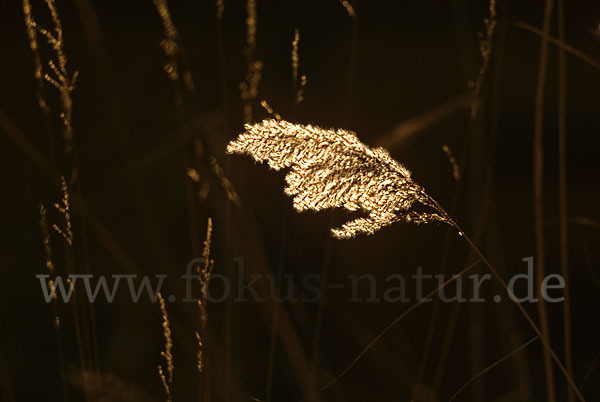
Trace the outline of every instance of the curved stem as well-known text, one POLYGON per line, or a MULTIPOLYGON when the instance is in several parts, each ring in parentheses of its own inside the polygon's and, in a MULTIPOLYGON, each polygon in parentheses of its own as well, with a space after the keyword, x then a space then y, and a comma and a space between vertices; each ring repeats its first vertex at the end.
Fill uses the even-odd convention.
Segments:
MULTIPOLYGON (((438 202, 429 195, 425 194, 427 199, 444 218, 447 219, 447 223, 456 228, 458 232, 465 240, 498 281, 508 294, 511 300, 516 300, 516 297, 502 277, 472 240, 461 228, 443 208, 438 202)), ((516 301, 516 306, 538 336, 544 348, 557 365, 567 381, 570 387, 581 402, 585 402, 584 398, 571 376, 558 357, 552 348, 549 342, 522 305, 516 301)))
POLYGON ((349 371, 350 371, 362 357, 364 355, 390 330, 407 315, 418 307, 423 304, 434 295, 438 293, 443 288, 465 274, 482 261, 478 259, 472 263, 457 274, 453 275, 452 277, 420 299, 416 303, 412 305, 398 316, 373 338, 350 363, 333 379, 316 392, 309 395, 300 400, 299 402, 310 400, 329 388, 336 383, 349 371))
MULTIPOLYGON (((533 148, 533 201, 534 223, 536 250, 536 281, 539 291, 545 274, 545 245, 543 225, 544 221, 544 210, 543 206, 544 196, 543 182, 544 178, 544 151, 543 147, 544 127, 544 106, 546 83, 549 45, 546 39, 542 37, 540 48, 538 71, 535 98, 533 148)), ((546 349, 543 355, 544 361, 545 377, 548 401, 555 402, 556 398, 553 372, 551 359, 546 349)), ((549 322, 545 299, 541 297, 537 305, 541 330, 547 342, 550 342, 549 322)), ((543 32, 549 34, 554 4, 554 0, 545 0, 543 24, 543 32)))
MULTIPOLYGON (((558 72, 559 76, 558 101, 558 148, 559 160, 558 164, 559 172, 559 178, 558 182, 559 190, 560 243, 560 250, 561 274, 564 279, 565 285, 564 289, 563 314, 564 354, 566 368, 571 376, 573 373, 571 320, 569 268, 568 249, 567 204, 566 148, 566 55, 564 49, 559 48, 559 55, 558 72)), ((560 40, 564 42, 565 38, 565 23, 564 0, 558 0, 557 5, 558 35, 560 40)), ((574 398, 573 394, 569 389, 567 402, 573 402, 574 398)))
MULTIPOLYGON (((516 302, 515 304, 523 316, 538 336, 545 349, 550 355, 563 374, 569 385, 581 402, 585 402, 585 400, 579 389, 568 372, 559 359, 549 343, 546 337, 544 336, 531 317, 520 303, 516 302)), ((504 280, 475 244, 460 228, 456 223, 452 221, 455 226, 482 261, 488 268, 493 275, 507 292, 509 296, 513 301, 516 297, 504 280)))
POLYGON ((447 402, 451 402, 456 399, 457 396, 474 381, 509 358, 525 348, 535 341, 539 338, 539 336, 535 336, 524 344, 519 347, 511 352, 507 355, 488 366, 484 369, 471 378, 458 389, 447 402))

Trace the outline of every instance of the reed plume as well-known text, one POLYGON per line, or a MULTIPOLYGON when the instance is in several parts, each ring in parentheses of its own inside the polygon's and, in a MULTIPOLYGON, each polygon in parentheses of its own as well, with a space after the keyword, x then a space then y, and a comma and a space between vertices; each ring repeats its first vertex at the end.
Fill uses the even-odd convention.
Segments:
POLYGON ((158 296, 163 322, 162 324, 165 341, 165 347, 164 351, 161 351, 161 355, 164 359, 166 364, 166 374, 162 364, 158 364, 158 373, 165 392, 167 402, 171 402, 172 398, 171 387, 173 380, 174 365, 172 351, 173 344, 169 318, 167 313, 165 301, 161 293, 159 291, 158 296))
POLYGON ((349 211, 360 211, 368 215, 346 222, 340 227, 332 229, 333 236, 339 238, 351 238, 360 233, 372 234, 376 231, 397 221, 417 223, 443 222, 455 226, 453 222, 438 204, 426 193, 424 189, 412 180, 410 172, 391 157, 384 148, 371 148, 360 142, 353 132, 341 129, 325 129, 310 125, 295 124, 282 120, 270 120, 245 126, 246 131, 228 145, 227 153, 247 153, 258 161, 266 161, 273 170, 292 168, 285 178, 287 183, 285 193, 293 197, 293 205, 297 211, 313 210, 318 211, 330 208, 343 208, 349 211), (413 208, 419 205, 429 208, 432 212, 420 212, 413 208))
POLYGON ((61 102, 61 111, 59 115, 62 125, 62 131, 66 155, 71 154, 73 133, 72 122, 73 104, 71 95, 74 89, 78 75, 78 71, 70 73, 67 66, 67 57, 64 50, 64 44, 62 24, 56 7, 55 0, 44 0, 49 11, 54 26, 52 30, 45 29, 38 24, 32 15, 31 5, 28 0, 23 0, 23 7, 29 44, 34 57, 35 70, 34 75, 38 84, 37 92, 38 104, 44 113, 48 113, 49 108, 43 93, 43 80, 55 87, 59 91, 61 102), (50 59, 47 64, 53 75, 43 71, 38 39, 38 34, 45 38, 55 55, 55 59, 50 59))
POLYGON ((277 120, 281 120, 282 119, 281 115, 274 110, 269 104, 266 100, 262 100, 261 103, 261 105, 266 112, 277 120))
MULTIPOLYGON (((383 148, 371 148, 360 142, 353 132, 340 129, 334 130, 270 119, 254 124, 245 124, 246 131, 228 144, 226 153, 245 153, 251 155, 256 161, 267 162, 273 170, 288 168, 292 169, 286 176, 287 187, 284 192, 292 197, 295 209, 299 211, 338 208, 366 213, 368 217, 360 217, 331 230, 333 236, 339 238, 351 238, 361 233, 372 234, 383 227, 398 221, 417 223, 443 222, 456 229, 514 301, 516 297, 506 282, 473 241, 435 200, 420 186, 412 180, 410 173, 405 167, 390 157, 389 153, 383 148), (418 205, 431 209, 433 212, 422 212, 415 209, 418 205)), ((585 402, 581 392, 551 346, 549 341, 521 304, 515 303, 521 314, 536 333, 549 356, 556 364, 579 400, 585 402)), ((325 390, 345 374, 382 334, 380 334, 357 357, 345 370, 320 390, 325 390)), ((472 264, 455 277, 461 276, 477 264, 472 264)), ((386 328, 385 332, 405 315, 401 316, 386 328)))
POLYGON ((300 64, 299 49, 300 35, 299 30, 300 29, 296 28, 294 34, 294 38, 292 42, 291 62, 292 68, 292 78, 293 88, 294 104, 300 104, 304 99, 304 89, 307 82, 307 78, 305 74, 299 75, 299 68, 300 64))
POLYGON ((202 254, 203 262, 201 265, 197 266, 197 271, 201 292, 201 296, 197 302, 200 318, 200 328, 195 334, 197 342, 197 367, 200 373, 202 372, 204 367, 204 340, 203 340, 208 318, 207 307, 207 291, 208 281, 212 273, 214 265, 214 261, 210 255, 212 240, 212 233, 213 227, 212 218, 208 218, 206 234, 206 240, 204 241, 202 254))
POLYGON ((179 34, 172 20, 170 12, 166 0, 154 0, 155 6, 163 23, 164 37, 161 41, 160 44, 168 60, 164 66, 164 70, 172 81, 176 83, 179 82, 179 70, 178 57, 180 49, 179 48, 179 34))
POLYGON ((70 208, 69 193, 65 178, 61 175, 61 189, 63 193, 63 196, 60 202, 54 204, 54 206, 59 213, 64 217, 65 225, 63 229, 56 224, 53 225, 53 229, 64 238, 68 245, 72 247, 73 241, 73 233, 72 228, 70 208))
POLYGON ((256 43, 257 21, 256 0, 247 0, 246 37, 245 55, 247 68, 245 80, 239 84, 243 106, 243 111, 244 121, 248 123, 252 120, 253 103, 258 94, 258 88, 262 75, 263 63, 256 56, 256 43))
POLYGON ((41 203, 39 207, 40 215, 40 226, 42 231, 43 239, 43 245, 45 257, 45 266, 52 275, 54 272, 54 263, 52 257, 52 249, 50 241, 50 234, 47 216, 47 212, 45 206, 41 203))
POLYGON ((473 101, 471 105, 471 119, 476 116, 478 109, 478 103, 475 101, 480 93, 484 77, 490 63, 493 47, 493 41, 497 24, 497 19, 496 0, 490 0, 488 10, 489 8, 489 17, 484 18, 485 32, 486 33, 478 32, 479 42, 479 48, 481 56, 481 64, 478 73, 477 80, 468 82, 473 96, 473 101))
POLYGON ((346 0, 340 0, 341 5, 345 8, 348 14, 351 18, 355 18, 355 14, 356 16, 353 6, 346 0))

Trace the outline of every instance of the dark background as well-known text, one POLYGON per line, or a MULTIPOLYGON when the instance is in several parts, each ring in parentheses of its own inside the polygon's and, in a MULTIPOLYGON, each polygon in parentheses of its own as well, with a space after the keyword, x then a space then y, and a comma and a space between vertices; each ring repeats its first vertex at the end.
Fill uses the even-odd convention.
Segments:
MULTIPOLYGON (((207 216, 214 218, 213 254, 216 274, 233 275, 234 259, 242 256, 246 273, 285 273, 300 281, 305 275, 326 273, 329 283, 344 283, 348 274, 371 273, 382 282, 390 274, 412 275, 420 265, 426 273, 457 273, 470 259, 465 241, 442 225, 416 226, 397 224, 372 235, 345 241, 329 239, 329 227, 343 222, 344 212, 296 213, 282 192, 284 175, 256 165, 247 157, 224 155, 226 143, 243 130, 239 84, 245 77, 245 1, 226 1, 223 22, 224 70, 219 63, 215 5, 210 1, 170 1, 170 8, 197 87, 196 103, 188 102, 185 116, 178 116, 173 86, 164 71, 165 56, 159 44, 164 32, 152 1, 58 1, 69 66, 80 74, 73 96, 74 160, 62 161, 60 140, 51 145, 35 96, 36 86, 20 1, 0 1, 0 167, 3 173, 0 308, 0 377, 5 400, 64 400, 60 371, 62 355, 69 400, 83 400, 81 355, 103 387, 90 400, 165 400, 156 371, 164 341, 159 307, 145 299, 134 305, 123 290, 112 305, 100 300, 91 307, 79 301, 78 314, 88 318, 76 325, 73 306, 60 304, 62 354, 57 346, 52 305, 45 305, 36 275, 45 272, 38 204, 46 204, 51 224, 61 220, 51 207, 60 197, 55 178, 57 170, 70 179, 77 170, 73 215, 76 240, 74 271, 97 274, 168 274, 164 292, 183 298, 184 286, 178 278, 198 251, 191 245, 191 231, 204 236, 207 216), (182 166, 182 154, 202 142, 204 152, 192 161, 211 186, 206 200, 195 199, 198 216, 190 221, 185 200, 190 183, 182 166), (242 207, 231 205, 206 160, 215 155, 239 194, 242 207), (88 328, 79 336, 89 348, 78 352, 76 326, 88 328)), ((488 10, 486 1, 359 1, 353 90, 348 109, 348 76, 352 63, 352 21, 337 0, 258 1, 257 56, 264 64, 253 120, 269 117, 257 102, 265 98, 286 120, 352 129, 368 145, 376 144, 397 125, 468 92, 467 82, 476 78, 481 61, 477 38, 488 10), (308 77, 303 102, 294 109, 290 60, 294 28, 300 29, 300 72, 308 77)), ((479 115, 473 120, 464 106, 388 150, 412 171, 415 179, 455 216, 469 234, 482 227, 481 247, 505 278, 526 270, 522 259, 535 254, 532 187, 533 121, 540 38, 513 24, 519 20, 540 28, 543 14, 542 1, 501 1, 492 59, 482 86, 479 115), (462 170, 462 180, 456 186, 442 144, 452 149, 462 170)), ((432 303, 410 313, 370 349, 346 375, 317 397, 323 400, 447 400, 469 378, 536 335, 512 303, 490 301, 502 289, 492 280, 482 290, 487 303, 441 304, 434 316, 432 303)), ((600 400, 598 293, 600 285, 598 161, 600 122, 598 118, 599 70, 568 54, 566 64, 567 173, 568 185, 570 300, 572 315, 574 378, 588 401, 600 400)), ((410 306, 402 303, 349 303, 347 290, 329 290, 321 303, 285 303, 280 306, 275 356, 272 401, 297 401, 313 390, 331 381, 391 321, 410 306)), ((266 399, 269 344, 275 303, 223 303, 209 306, 206 377, 212 400, 266 399)), ((537 342, 476 380, 456 400, 515 401, 546 400, 541 343, 537 342)), ((544 124, 544 208, 547 273, 560 273, 558 216, 557 47, 550 45, 544 124)), ((195 370, 194 332, 198 327, 197 310, 192 303, 167 304, 173 328, 175 369, 174 400, 197 400, 201 386, 195 370)), ((600 22, 600 2, 568 1, 565 10, 567 43, 593 58, 600 59, 600 41, 591 29, 600 22)), ((562 304, 549 304, 551 342, 560 358, 564 357, 562 304)), ((52 27, 44 2, 33 0, 33 13, 42 26, 52 27)), ((65 273, 62 240, 52 235, 58 273, 65 273)), ((59 98, 49 85, 47 91, 57 137, 59 98)), ((558 400, 566 400, 566 381, 556 368, 554 376, 558 400)), ((537 305, 525 305, 537 323, 537 305)), ((413 282, 408 281, 408 296, 414 298, 413 282)), ((42 56, 52 54, 42 45, 42 56)))

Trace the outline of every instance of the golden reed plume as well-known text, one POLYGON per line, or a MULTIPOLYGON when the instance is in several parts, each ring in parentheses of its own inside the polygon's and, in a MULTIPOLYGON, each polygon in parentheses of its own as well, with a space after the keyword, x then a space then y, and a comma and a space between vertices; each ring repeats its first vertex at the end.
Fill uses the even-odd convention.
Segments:
POLYGON ((350 211, 362 211, 368 215, 350 221, 331 231, 336 238, 350 238, 360 233, 372 234, 381 228, 397 221, 417 223, 442 222, 455 226, 453 222, 438 204, 417 184, 413 181, 408 170, 392 158, 384 148, 372 149, 360 142, 354 133, 341 129, 334 130, 270 119, 256 124, 245 124, 246 131, 228 145, 227 153, 246 153, 258 161, 266 161, 272 169, 292 168, 285 178, 287 183, 285 193, 292 196, 295 209, 299 211, 312 210, 318 211, 329 208, 344 208, 350 211), (418 204, 433 209, 431 213, 414 211, 413 207, 418 204))
POLYGON ((205 331, 208 319, 207 308, 207 290, 208 282, 214 266, 214 260, 211 259, 210 254, 212 239, 212 233, 213 227, 212 218, 209 217, 208 220, 205 240, 202 254, 203 264, 196 267, 201 291, 201 296, 197 302, 200 314, 200 330, 195 332, 197 343, 197 367, 200 373, 204 368, 204 347, 203 334, 205 331))
POLYGON ((253 103, 258 94, 258 89, 262 74, 263 63, 256 56, 256 43, 257 21, 256 0, 247 0, 246 37, 245 55, 247 67, 246 75, 244 81, 240 83, 241 98, 243 103, 244 122, 248 122, 252 121, 253 103))
POLYGON ((471 89, 473 97, 473 101, 471 105, 471 116, 473 119, 476 115, 478 110, 478 104, 475 100, 479 95, 485 74, 488 68, 491 58, 493 47, 493 40, 497 24, 497 19, 496 0, 490 0, 488 10, 489 8, 489 17, 484 18, 485 33, 480 32, 478 33, 479 41, 479 48, 482 59, 477 78, 475 81, 469 81, 469 86, 471 89))
POLYGON ((302 74, 299 78, 299 70, 300 62, 299 51, 300 33, 298 28, 296 28, 294 34, 294 38, 292 42, 291 62, 292 68, 292 79, 294 90, 294 100, 295 104, 301 103, 304 99, 304 89, 307 82, 307 78, 305 74, 302 74))
POLYGON ((174 365, 172 350, 173 345, 171 328, 170 327, 170 323, 164 299, 161 293, 159 291, 158 298, 163 320, 162 326, 165 339, 165 350, 161 352, 161 356, 165 359, 166 365, 166 374, 162 364, 158 364, 158 373, 166 395, 166 401, 171 402, 172 400, 171 386, 173 381, 174 365))
POLYGON ((72 122, 73 104, 71 95, 75 88, 75 84, 78 76, 78 70, 71 74, 67 67, 67 58, 64 48, 64 44, 62 24, 56 7, 55 0, 44 0, 50 13, 54 28, 49 30, 42 27, 36 22, 32 14, 32 8, 29 0, 22 0, 29 45, 34 57, 35 70, 34 75, 38 83, 37 94, 39 107, 46 113, 50 111, 43 93, 43 84, 44 80, 55 87, 60 92, 61 106, 61 111, 59 115, 62 123, 62 131, 66 154, 70 154, 72 150, 72 143, 73 133, 72 122), (39 47, 38 34, 44 37, 54 53, 56 59, 50 59, 47 64, 53 75, 43 72, 42 63, 39 47))
POLYGON ((65 178, 61 175, 61 189, 63 193, 63 197, 59 203, 55 203, 54 206, 59 213, 64 217, 65 224, 64 229, 60 227, 56 224, 53 225, 53 229, 65 239, 69 246, 72 246, 73 242, 73 236, 71 218, 70 208, 69 193, 65 178))

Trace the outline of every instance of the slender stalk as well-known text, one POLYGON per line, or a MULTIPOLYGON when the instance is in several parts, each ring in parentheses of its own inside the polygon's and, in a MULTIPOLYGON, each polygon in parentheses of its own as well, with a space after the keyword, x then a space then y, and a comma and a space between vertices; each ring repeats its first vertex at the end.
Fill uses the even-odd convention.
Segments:
POLYGON ((350 119, 352 107, 352 103, 354 88, 354 83, 356 72, 356 64, 358 45, 358 16, 355 10, 355 8, 346 1, 341 1, 342 5, 346 8, 348 14, 352 20, 352 28, 350 50, 347 87, 345 111, 344 121, 346 126, 348 126, 350 119))
POLYGON ((444 375, 446 369, 452 343, 460 316, 462 309, 462 303, 455 303, 452 308, 447 323, 443 341, 440 349, 431 389, 432 389, 432 397, 431 402, 436 402, 435 397, 441 386, 444 375))
MULTIPOLYGON (((273 382, 275 357, 279 319, 279 311, 282 301, 276 301, 272 322, 272 325, 269 348, 267 371, 266 392, 265 402, 270 402, 272 397, 272 388, 273 382)), ((298 53, 299 31, 296 27, 294 38, 292 42, 292 54, 291 58, 292 72, 292 116, 294 120, 296 119, 298 100, 298 76, 299 58, 298 53)), ((287 205, 283 201, 282 208, 282 217, 280 235, 281 242, 279 259, 277 271, 277 291, 281 298, 281 289, 283 277, 285 254, 287 221, 288 217, 287 210, 287 205)))
MULTIPOLYGON (((520 303, 516 302, 516 306, 532 328, 540 338, 540 340, 544 347, 544 350, 547 351, 551 358, 556 364, 565 377, 570 387, 581 402, 585 402, 584 398, 574 381, 553 350, 548 340, 544 336, 525 309, 520 303)), ((459 232, 465 239, 488 268, 493 275, 507 292, 512 300, 517 298, 496 270, 467 235, 457 226, 456 227, 459 232)))
POLYGON ((586 373, 581 382, 579 386, 580 386, 581 389, 586 383, 589 379, 593 372, 595 371, 596 367, 600 361, 600 353, 598 353, 592 361, 589 368, 586 373))
MULTIPOLYGON (((540 50, 537 85, 535 99, 534 130, 533 169, 533 178, 534 218, 536 249, 536 282, 539 293, 545 272, 544 233, 543 200, 544 157, 543 150, 543 131, 544 99, 547 71, 548 47, 548 41, 542 37, 540 50)), ((544 349, 544 361, 547 396, 549 402, 556 402, 554 383, 554 379, 549 351, 544 349)), ((549 325, 545 299, 540 297, 537 305, 541 329, 544 338, 549 342, 549 325)), ((545 4, 543 24, 543 32, 549 35, 553 4, 553 0, 546 0, 545 4)))
POLYGON ((326 243, 322 269, 321 293, 315 323, 315 328, 313 336, 313 341, 310 366, 309 379, 309 394, 315 394, 316 380, 320 354, 320 349, 323 321, 325 316, 326 296, 327 287, 332 255, 333 242, 331 237, 329 237, 326 243))
MULTIPOLYGON (((219 68, 219 76, 221 95, 220 103, 221 115, 221 128, 223 138, 227 138, 230 133, 229 120, 230 116, 229 107, 227 66, 223 24, 223 16, 225 9, 225 4, 224 0, 216 0, 216 31, 217 53, 219 68)), ((232 305, 231 298, 228 298, 225 309, 224 328, 224 346, 225 374, 223 382, 226 390, 226 401, 231 400, 230 386, 231 380, 231 350, 232 328, 232 305)), ((233 223, 232 222, 232 203, 229 197, 227 197, 225 207, 225 222, 226 238, 228 243, 228 249, 231 250, 236 246, 232 234, 233 223)), ((234 272, 232 263, 229 262, 226 274, 229 279, 233 278, 234 272)), ((226 171, 230 171, 230 162, 228 158, 225 162, 225 167, 226 171)))
POLYGON ((272 397, 272 389, 274 369, 275 352, 277 341, 278 319, 280 306, 279 303, 276 303, 272 321, 271 325, 271 329, 269 349, 268 355, 267 374, 265 398, 265 402, 270 402, 272 397))
MULTIPOLYGON (((502 286, 512 300, 516 300, 516 297, 502 277, 485 256, 473 241, 448 214, 435 199, 428 195, 427 196, 432 205, 447 220, 450 225, 456 228, 458 232, 465 240, 502 286)), ((549 341, 538 327, 522 305, 515 301, 516 306, 532 328, 540 338, 540 340, 549 356, 556 364, 564 375, 569 385, 581 402, 586 402, 579 389, 566 369, 552 348, 549 341)))
POLYGON ((286 241, 287 217, 287 212, 285 206, 282 208, 281 235, 280 233, 281 242, 278 265, 277 272, 277 284, 276 284, 278 296, 281 299, 275 301, 273 316, 272 320, 267 369, 267 381, 265 402, 270 402, 272 397, 272 390, 274 373, 275 357, 279 320, 279 312, 282 307, 281 292, 283 277, 286 241))
MULTIPOLYGON (((411 400, 415 400, 418 388, 422 380, 429 357, 431 345, 438 321, 438 317, 440 306, 440 300, 436 298, 433 304, 427 332, 425 339, 425 344, 418 368, 416 377, 411 395, 411 400)), ((453 228, 448 226, 445 238, 441 264, 441 268, 439 274, 445 274, 448 266, 448 256, 450 249, 451 236, 453 233, 453 228)), ((451 211, 455 212, 458 200, 458 195, 459 181, 455 181, 454 191, 451 211)))
POLYGON ((519 347, 508 354, 485 368, 470 379, 457 390, 448 401, 449 402, 453 401, 458 395, 461 392, 469 385, 478 378, 480 377, 509 358, 525 348, 539 338, 539 336, 536 336, 531 339, 519 347))
MULTIPOLYGON (((563 314, 565 364, 570 375, 573 376, 573 367, 571 345, 571 324, 570 301, 568 260, 567 204, 566 165, 566 123, 565 118, 566 110, 566 69, 565 50, 559 47, 559 59, 558 72, 559 76, 558 89, 558 135, 559 179, 559 204, 560 226, 560 248, 561 274, 565 283, 564 289, 563 314)), ((565 42, 565 36, 564 5, 564 0, 558 0, 557 6, 558 24, 558 36, 560 41, 565 42)), ((567 392, 568 398, 568 402, 574 402, 574 397, 573 393, 569 388, 567 392)))
POLYGON ((578 58, 584 62, 596 68, 596 69, 600 69, 600 62, 592 58, 586 54, 578 50, 566 43, 548 34, 529 24, 521 22, 515 22, 514 25, 533 33, 543 38, 554 45, 578 58))
POLYGON ((343 377, 366 353, 377 342, 390 330, 407 315, 418 307, 423 304, 447 285, 453 282, 476 266, 482 261, 479 259, 474 262, 433 290, 403 312, 391 322, 369 342, 345 369, 333 379, 315 393, 309 395, 298 402, 301 402, 312 399, 333 385, 343 377))

